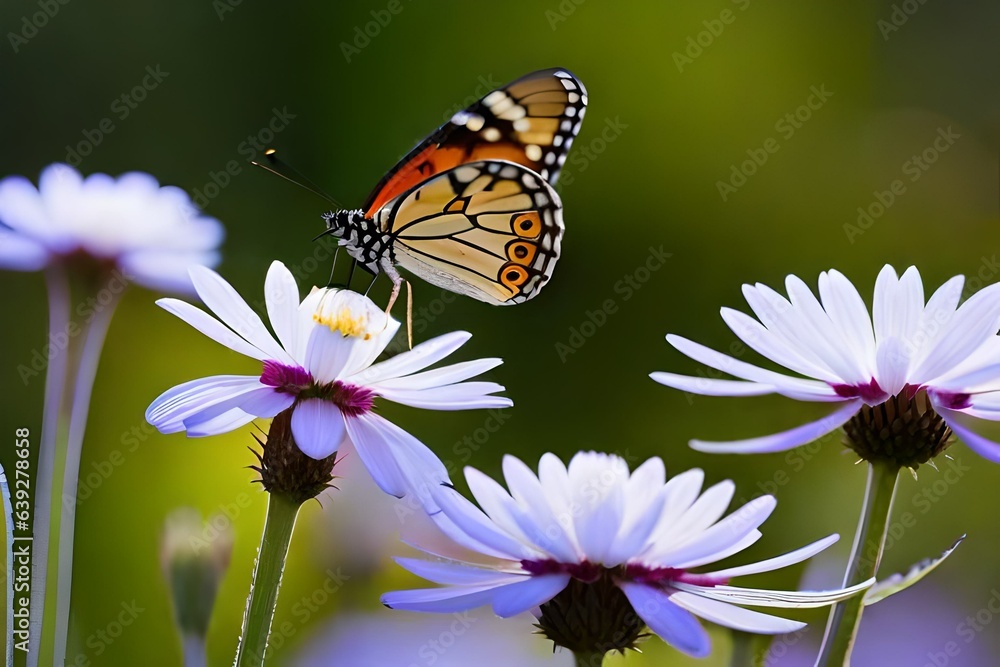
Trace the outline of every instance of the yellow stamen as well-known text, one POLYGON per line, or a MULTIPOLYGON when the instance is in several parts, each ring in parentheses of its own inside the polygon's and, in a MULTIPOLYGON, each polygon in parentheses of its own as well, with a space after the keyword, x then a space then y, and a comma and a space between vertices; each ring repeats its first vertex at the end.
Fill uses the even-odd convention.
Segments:
POLYGON ((344 337, 363 337, 364 340, 369 340, 371 336, 367 329, 367 317, 363 314, 357 317, 352 316, 351 310, 345 306, 335 313, 335 316, 326 316, 321 312, 314 313, 313 320, 317 323, 326 326, 333 332, 340 331, 344 337))

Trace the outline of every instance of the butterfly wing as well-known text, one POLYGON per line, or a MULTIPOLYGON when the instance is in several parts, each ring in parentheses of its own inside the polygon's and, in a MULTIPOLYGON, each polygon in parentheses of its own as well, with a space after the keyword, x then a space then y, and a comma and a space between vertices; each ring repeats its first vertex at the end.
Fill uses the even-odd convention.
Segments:
POLYGON ((395 262, 432 284, 496 305, 509 305, 523 302, 535 296, 549 279, 559 256, 563 227, 561 202, 552 187, 536 173, 516 163, 505 161, 480 161, 462 165, 433 176, 380 210, 376 219, 381 229, 391 234, 395 262))
POLYGON ((586 88, 574 75, 564 69, 554 68, 532 73, 491 92, 467 109, 458 113, 404 157, 376 186, 362 208, 370 218, 387 203, 430 177, 465 163, 483 160, 508 160, 530 168, 554 185, 569 149, 580 128, 587 104, 586 88))

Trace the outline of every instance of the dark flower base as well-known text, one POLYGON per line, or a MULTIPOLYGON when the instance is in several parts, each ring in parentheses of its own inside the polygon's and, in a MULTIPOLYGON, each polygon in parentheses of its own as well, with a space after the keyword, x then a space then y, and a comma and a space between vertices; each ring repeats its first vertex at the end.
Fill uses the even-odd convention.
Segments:
POLYGON ((953 433, 944 421, 934 410, 925 392, 921 390, 908 399, 905 393, 892 397, 883 403, 873 407, 865 405, 859 413, 844 425, 846 444, 864 459, 871 462, 886 462, 916 470, 922 464, 937 456, 950 445, 953 433))
POLYGON ((256 453, 261 466, 250 466, 261 475, 260 481, 267 492, 283 495, 300 503, 315 497, 330 485, 333 479, 332 471, 336 460, 336 453, 324 459, 318 460, 308 457, 297 446, 292 435, 290 424, 292 410, 288 409, 273 418, 265 441, 258 440, 262 447, 262 453, 256 453))

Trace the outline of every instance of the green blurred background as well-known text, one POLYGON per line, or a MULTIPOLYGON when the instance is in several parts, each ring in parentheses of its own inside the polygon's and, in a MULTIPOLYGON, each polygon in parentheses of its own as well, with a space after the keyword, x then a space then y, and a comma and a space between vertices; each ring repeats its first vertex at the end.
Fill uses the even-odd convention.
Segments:
MULTIPOLYGON (((555 278, 538 299, 515 308, 496 308, 461 297, 445 303, 436 287, 415 283, 419 338, 464 328, 475 335, 458 357, 502 356, 506 363, 491 374, 516 402, 499 429, 474 451, 460 443, 486 424, 487 412, 436 414, 382 403, 382 413, 422 439, 457 469, 468 463, 495 475, 506 452, 536 463, 541 453, 593 449, 664 458, 671 472, 703 466, 710 482, 733 477, 741 500, 775 488, 780 502, 759 543, 739 559, 766 558, 835 531, 846 537, 806 575, 817 586, 836 584, 861 501, 864 471, 834 438, 817 450, 748 458, 698 454, 685 445, 689 438, 727 439, 770 433, 820 415, 825 408, 777 398, 719 399, 685 396, 648 380, 651 370, 698 372, 697 366, 668 348, 662 336, 674 331, 722 349, 735 340, 717 313, 724 304, 744 309, 739 285, 758 280, 778 288, 788 272, 814 282, 821 269, 840 268, 868 294, 882 264, 917 265, 930 289, 958 272, 992 282, 999 278, 997 29, 1000 7, 994 2, 824 2, 802 3, 562 0, 481 3, 404 0, 367 45, 356 36, 391 4, 381 0, 346 3, 124 2, 55 4, 58 10, 37 33, 23 32, 39 2, 2 3, 3 174, 36 175, 48 163, 61 160, 107 117, 114 126, 79 164, 82 172, 146 170, 165 182, 208 195, 206 210, 228 228, 220 271, 252 302, 260 299, 267 265, 280 258, 307 284, 326 282, 326 250, 310 243, 327 203, 245 163, 257 151, 244 142, 267 127, 276 110, 292 116, 269 144, 347 206, 356 207, 393 162, 463 104, 528 71, 557 65, 572 69, 588 86, 591 106, 560 183, 568 229, 555 278), (900 178, 907 189, 860 236, 851 232, 859 214, 900 178), (148 66, 167 74, 126 117, 116 99, 143 81, 148 66), (925 171, 906 164, 950 128, 957 136, 925 171), (779 147, 742 182, 729 179, 770 140, 779 147), (610 298, 615 310, 585 340, 572 337, 610 298), (206 188, 231 160, 240 168, 224 188, 206 188), (635 273, 660 248, 671 255, 657 271, 635 273), (813 109, 802 110, 814 89, 831 93, 813 109), (640 289, 624 288, 626 275, 645 280, 640 289), (720 181, 740 186, 720 194, 720 181)), ((210 628, 210 665, 231 664, 267 500, 251 484, 251 428, 201 441, 151 433, 142 412, 161 391, 188 379, 216 373, 258 373, 255 363, 221 348, 154 306, 154 294, 135 288, 128 293, 113 321, 97 379, 81 469, 89 474, 119 450, 125 458, 79 507, 70 658, 83 654, 96 665, 180 665, 181 655, 158 557, 164 516, 179 505, 231 516, 236 548, 210 628), (92 637, 132 601, 144 610, 118 639, 97 649, 92 637)), ((958 444, 950 452, 964 472, 952 486, 930 467, 901 482, 896 509, 918 517, 885 554, 886 573, 938 552, 966 531, 968 541, 931 579, 877 608, 861 640, 894 664, 921 665, 952 640, 961 647, 947 665, 994 665, 1000 655, 1000 621, 965 639, 957 626, 986 607, 1000 584, 996 503, 1000 470, 958 444)), ((294 540, 275 623, 286 624, 270 665, 295 665, 311 644, 379 609, 379 592, 416 583, 389 560, 406 549, 391 539, 360 553, 345 524, 392 536, 400 522, 370 509, 382 501, 361 492, 365 481, 346 477, 340 491, 304 509, 294 540), (338 566, 351 579, 306 614, 295 603, 321 589, 338 566)), ((0 275, 5 304, 0 358, 5 444, 18 426, 40 431, 43 380, 21 381, 17 371, 46 337, 46 296, 39 274, 0 275)), ((355 661, 349 649, 314 664, 444 665, 448 653, 355 661)), ((399 613, 376 639, 389 656, 401 623, 446 631, 454 620, 399 613)), ((696 664, 653 640, 630 664, 696 664)), ((806 570, 802 567, 750 580, 754 584, 794 587, 806 570)), ((800 649, 820 636, 825 615, 820 611, 795 615, 819 625, 790 643, 800 649)), ((709 664, 726 664, 730 639, 719 630, 709 664)), ((389 286, 383 278, 372 294, 384 303, 389 286)), ((479 664, 510 664, 491 652, 479 664)))

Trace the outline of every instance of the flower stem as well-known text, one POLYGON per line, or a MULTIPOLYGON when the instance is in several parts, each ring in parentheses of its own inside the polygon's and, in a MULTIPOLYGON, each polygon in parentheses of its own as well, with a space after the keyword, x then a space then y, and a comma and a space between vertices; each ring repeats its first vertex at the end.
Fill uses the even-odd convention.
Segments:
POLYGON ((576 667, 600 667, 603 665, 604 661, 605 652, 597 652, 581 651, 574 653, 576 667))
POLYGON ((233 667, 258 667, 264 664, 264 658, 285 562, 295 521, 301 502, 284 494, 270 493, 266 519, 257 561, 255 567, 243 623, 242 635, 233 667))
POLYGON ((47 344, 53 346, 47 360, 42 427, 34 483, 34 513, 32 523, 32 560, 29 633, 28 667, 38 667, 45 619, 44 613, 47 589, 50 532, 54 521, 53 511, 60 506, 53 503, 57 442, 63 414, 61 409, 66 382, 67 355, 65 349, 60 350, 55 344, 58 336, 68 334, 70 319, 70 301, 69 284, 64 268, 54 265, 45 273, 49 308, 49 330, 47 344))
MULTIPOLYGON (((866 581, 876 575, 881 560, 898 477, 899 467, 891 463, 875 461, 869 464, 865 498, 848 568, 844 582, 845 587, 866 581)), ((862 616, 864 595, 859 594, 854 597, 836 604, 831 612, 817 665, 825 667, 849 667, 851 654, 862 616)))
POLYGON ((67 378, 72 391, 66 410, 69 414, 69 425, 64 445, 65 457, 61 498, 63 503, 59 524, 54 657, 56 666, 64 664, 68 637, 72 583, 75 527, 75 515, 79 481, 79 470, 92 390, 103 345, 118 299, 113 296, 108 304, 96 311, 92 319, 81 326, 81 331, 75 341, 71 338, 70 348, 73 353, 67 378))
POLYGON ((768 654, 766 648, 772 637, 764 636, 733 630, 731 634, 732 640, 732 649, 729 663, 730 667, 764 667, 764 657, 768 654))
POLYGON ((90 272, 70 276, 63 267, 53 267, 46 273, 50 308, 49 337, 47 343, 51 350, 48 361, 43 422, 36 479, 31 602, 31 645, 27 660, 30 667, 48 663, 41 655, 46 636, 52 640, 52 664, 64 664, 69 627, 76 502, 80 461, 92 389, 105 336, 118 300, 118 294, 102 287, 107 274, 90 272), (55 615, 47 614, 47 580, 50 573, 56 577, 55 615), (90 304, 87 317, 80 323, 71 322, 71 307, 73 302, 90 304), (56 539, 55 554, 49 546, 54 535, 56 539))

